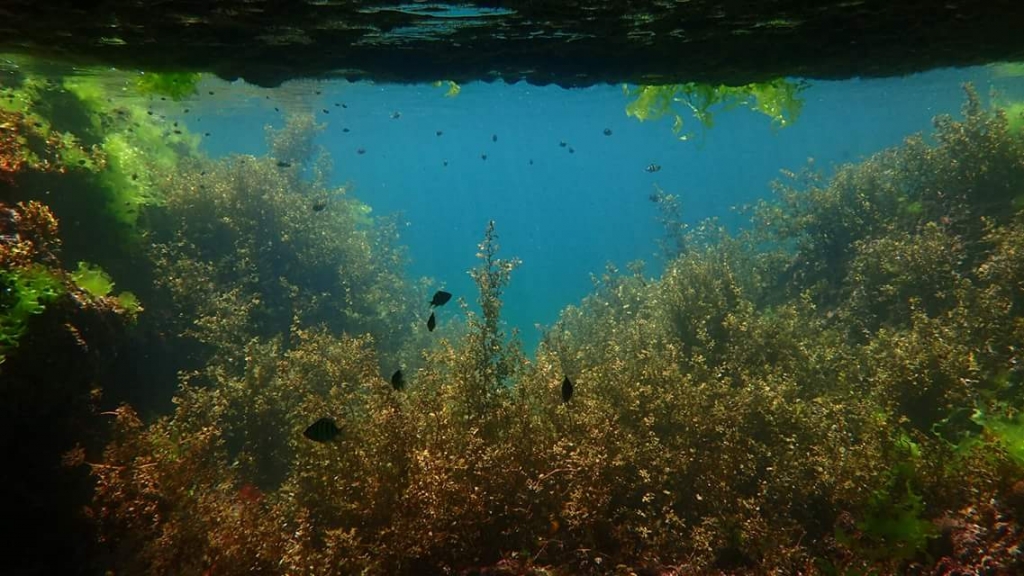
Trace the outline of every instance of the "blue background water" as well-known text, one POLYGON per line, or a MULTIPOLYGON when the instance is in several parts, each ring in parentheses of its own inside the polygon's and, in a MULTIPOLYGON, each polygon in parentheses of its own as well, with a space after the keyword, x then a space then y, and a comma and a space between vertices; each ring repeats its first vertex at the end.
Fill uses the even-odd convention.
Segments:
MULTIPOLYGON (((971 79, 985 96, 994 80, 986 69, 936 71, 904 78, 811 83, 802 115, 793 126, 773 132, 768 117, 742 109, 717 114, 715 127, 701 136, 695 119, 687 123, 699 136, 683 142, 671 131, 671 119, 641 122, 624 114, 628 98, 617 85, 574 90, 504 83, 464 85, 458 97, 444 97, 447 87, 328 82, 297 88, 306 95, 288 106, 297 111, 316 111, 318 120, 328 125, 320 141, 333 155, 337 184, 352 183, 355 195, 380 214, 401 213, 412 276, 426 276, 473 304, 477 294, 467 271, 478 264, 475 255, 488 220, 495 219, 503 256, 523 259, 505 296, 504 319, 518 328, 529 351, 542 335, 535 325, 550 325, 564 306, 578 302, 591 289, 591 273, 600 274, 609 262, 621 267, 633 260, 644 259, 652 276, 659 272, 657 239, 662 235, 656 205, 648 199, 655 186, 681 196, 688 222, 718 215, 727 226, 742 226, 745 218, 729 209, 771 194, 769 184, 783 169, 800 170, 811 156, 820 169, 855 160, 901 142, 908 134, 930 131, 932 118, 938 113, 958 114, 964 99, 961 83, 971 79), (663 167, 654 174, 643 169, 653 162, 663 167)), ((265 153, 263 125, 283 125, 283 107, 261 93, 251 95, 251 104, 202 115, 192 130, 212 132, 203 145, 210 154, 265 153)))

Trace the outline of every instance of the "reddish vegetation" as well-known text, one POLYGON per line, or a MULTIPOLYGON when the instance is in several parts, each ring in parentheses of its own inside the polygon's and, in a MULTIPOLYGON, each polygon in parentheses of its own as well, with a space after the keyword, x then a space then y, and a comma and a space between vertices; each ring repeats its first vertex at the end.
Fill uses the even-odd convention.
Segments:
POLYGON ((965 576, 977 574, 1006 575, 1024 574, 1024 528, 1020 524, 1021 514, 1024 509, 1024 481, 1018 481, 1004 501, 993 499, 986 503, 969 506, 943 518, 938 523, 942 530, 941 543, 945 549, 944 554, 930 573, 934 575, 965 576))
POLYGON ((60 240, 58 236, 58 222, 50 210, 39 201, 20 202, 16 208, 9 208, 0 203, 0 231, 3 235, 3 239, 0 243, 0 268, 11 269, 26 266, 34 262, 52 264, 57 261, 55 253, 60 247, 60 240))
POLYGON ((12 183, 13 179, 12 175, 22 170, 24 165, 24 158, 21 153, 22 147, 18 137, 20 124, 17 120, 20 115, 7 112, 0 112, 0 182, 12 183))

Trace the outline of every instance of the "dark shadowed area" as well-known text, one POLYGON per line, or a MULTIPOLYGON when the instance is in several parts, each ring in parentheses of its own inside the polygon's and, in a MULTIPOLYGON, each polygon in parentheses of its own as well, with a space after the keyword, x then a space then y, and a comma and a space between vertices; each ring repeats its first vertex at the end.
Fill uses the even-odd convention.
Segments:
POLYGON ((948 66, 960 66, 1024 58, 1024 36, 1019 31, 1024 4, 1010 0, 979 2, 860 0, 826 0, 810 2, 744 0, 642 1, 613 0, 464 2, 218 0, 210 2, 113 0, 70 3, 0 0, 0 52, 20 52, 78 62, 157 71, 182 70, 209 72, 270 87, 298 77, 338 77, 396 82, 498 80, 574 86, 621 82, 656 84, 696 81, 739 85, 784 76, 837 79, 858 76, 889 76, 948 66))

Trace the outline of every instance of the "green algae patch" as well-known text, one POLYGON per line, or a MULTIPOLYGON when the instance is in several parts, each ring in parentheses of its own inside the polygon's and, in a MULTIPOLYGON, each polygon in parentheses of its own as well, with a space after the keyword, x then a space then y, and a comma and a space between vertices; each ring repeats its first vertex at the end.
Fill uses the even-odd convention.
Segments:
POLYGON ((983 427, 993 441, 1002 449, 1018 464, 1024 466, 1024 425, 1021 421, 1019 415, 1007 416, 1000 416, 987 414, 978 408, 971 417, 972 421, 983 427))
POLYGON ((85 262, 79 262, 76 271, 71 274, 71 278, 79 288, 97 298, 105 297, 112 291, 114 284, 109 275, 98 266, 92 265, 85 262))
MULTIPOLYGON (((111 295, 114 287, 114 283, 110 275, 97 265, 90 264, 85 262, 79 262, 76 271, 70 274, 72 280, 80 289, 89 294, 94 298, 105 298, 111 295)), ((131 317, 136 316, 142 309, 141 303, 133 292, 124 291, 116 295, 114 299, 123 311, 131 317)))
POLYGON ((642 121, 655 120, 667 116, 673 119, 673 132, 682 140, 688 140, 694 135, 692 131, 684 131, 687 115, 697 120, 704 131, 713 128, 715 121, 715 114, 741 107, 756 111, 769 117, 773 129, 785 127, 796 121, 802 110, 804 102, 800 94, 808 86, 804 81, 797 82, 784 79, 777 79, 772 81, 738 86, 714 85, 699 83, 661 85, 623 86, 624 94, 633 99, 626 106, 626 115, 642 121))
POLYGON ((42 265, 36 264, 21 269, 0 271, 0 363, 2 363, 7 351, 17 346, 19 340, 26 332, 29 319, 33 316, 40 314, 65 291, 61 280, 42 265))
POLYGON ((201 73, 177 72, 167 72, 163 73, 153 72, 143 72, 136 81, 136 87, 140 94, 146 95, 165 96, 175 101, 180 101, 196 94, 198 82, 202 79, 201 73))

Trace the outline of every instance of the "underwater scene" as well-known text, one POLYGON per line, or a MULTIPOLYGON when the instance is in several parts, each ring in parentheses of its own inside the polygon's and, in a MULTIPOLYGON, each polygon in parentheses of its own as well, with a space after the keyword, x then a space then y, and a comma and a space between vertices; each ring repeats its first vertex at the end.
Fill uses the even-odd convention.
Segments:
POLYGON ((500 82, 402 84, 294 79, 272 89, 202 74, 66 66, 14 55, 0 58, 0 493, 7 535, 0 549, 0 574, 195 575, 896 575, 1024 574, 1024 93, 1024 65, 1008 63, 936 70, 898 77, 825 81, 789 77, 749 84, 598 85, 575 89, 500 82))

